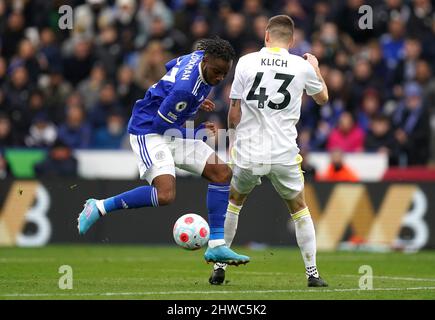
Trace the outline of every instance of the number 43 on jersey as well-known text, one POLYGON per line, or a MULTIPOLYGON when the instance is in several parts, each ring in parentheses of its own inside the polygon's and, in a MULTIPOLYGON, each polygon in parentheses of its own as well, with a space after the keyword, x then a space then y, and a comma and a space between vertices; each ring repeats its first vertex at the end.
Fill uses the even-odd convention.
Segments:
MULTIPOLYGON (((290 92, 287 90, 288 86, 293 79, 295 75, 291 75, 282 73, 276 73, 274 79, 283 81, 279 89, 278 88, 278 92, 284 95, 284 99, 281 103, 277 104, 270 101, 268 102, 267 106, 272 109, 276 110, 280 110, 285 108, 289 105, 291 98, 290 92)), ((264 72, 257 72, 254 82, 247 96, 246 100, 254 100, 258 101, 258 108, 263 109, 265 103, 269 97, 266 93, 266 87, 259 87, 263 76, 264 72), (259 93, 256 94, 257 89, 259 89, 259 93)))

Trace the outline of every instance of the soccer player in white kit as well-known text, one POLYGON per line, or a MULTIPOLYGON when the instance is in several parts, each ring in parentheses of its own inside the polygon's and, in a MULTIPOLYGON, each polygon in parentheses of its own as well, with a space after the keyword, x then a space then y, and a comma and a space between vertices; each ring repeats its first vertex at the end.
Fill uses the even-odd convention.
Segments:
MULTIPOLYGON (((261 181, 261 177, 266 176, 287 205, 295 225, 296 237, 305 265, 305 271, 309 287, 324 287, 328 285, 319 275, 316 264, 316 243, 314 226, 304 196, 304 177, 300 166, 302 161, 296 141, 297 136, 296 125, 299 120, 303 91, 313 98, 317 104, 322 105, 328 101, 328 91, 319 69, 317 59, 307 52, 302 58, 288 52, 293 42, 294 21, 288 16, 279 14, 269 20, 265 34, 265 47, 259 51, 242 56, 237 64, 230 94, 231 104, 228 116, 229 130, 236 130, 230 136, 230 154, 233 165, 233 174, 225 224, 225 241, 230 247, 236 232, 239 214, 248 195, 261 181)), ((225 277, 226 264, 216 263, 209 281, 212 284, 222 284, 225 277)))

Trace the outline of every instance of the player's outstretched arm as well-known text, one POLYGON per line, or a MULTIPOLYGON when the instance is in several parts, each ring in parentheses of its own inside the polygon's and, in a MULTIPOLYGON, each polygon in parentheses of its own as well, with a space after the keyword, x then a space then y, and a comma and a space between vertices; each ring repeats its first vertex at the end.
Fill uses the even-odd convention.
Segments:
POLYGON ((303 58, 307 60, 313 67, 316 74, 323 87, 322 91, 319 92, 313 95, 312 96, 316 103, 320 105, 326 104, 329 98, 328 91, 326 84, 321 74, 317 58, 313 55, 309 53, 304 53, 303 58))
POLYGON ((230 107, 228 115, 228 126, 229 134, 230 146, 232 146, 234 139, 235 134, 235 130, 238 124, 240 123, 241 119, 241 100, 239 99, 231 99, 230 107))

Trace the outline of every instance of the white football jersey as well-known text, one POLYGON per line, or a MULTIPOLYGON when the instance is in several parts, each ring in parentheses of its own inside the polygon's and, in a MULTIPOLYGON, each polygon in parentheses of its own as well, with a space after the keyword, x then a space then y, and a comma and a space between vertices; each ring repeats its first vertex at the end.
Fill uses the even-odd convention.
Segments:
POLYGON ((275 164, 285 164, 290 165, 298 163, 297 157, 299 150, 296 141, 297 136, 296 125, 299 120, 303 90, 310 96, 320 92, 324 88, 312 66, 304 58, 291 54, 283 48, 262 48, 260 51, 248 54, 240 58, 236 67, 234 80, 231 88, 230 99, 241 99, 241 120, 236 129, 235 139, 231 154, 233 160, 239 167, 245 167, 250 163, 275 164))

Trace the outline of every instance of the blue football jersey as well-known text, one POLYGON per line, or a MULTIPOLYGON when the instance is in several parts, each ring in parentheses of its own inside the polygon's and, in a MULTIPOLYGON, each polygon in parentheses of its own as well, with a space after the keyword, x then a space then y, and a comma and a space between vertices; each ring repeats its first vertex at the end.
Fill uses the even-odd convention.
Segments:
POLYGON ((212 86, 206 83, 203 76, 200 68, 200 64, 204 55, 204 51, 196 51, 190 54, 169 61, 166 65, 167 72, 158 82, 148 89, 143 99, 136 101, 128 126, 128 132, 137 135, 142 135, 152 133, 163 134, 166 130, 174 128, 178 129, 182 132, 184 138, 186 130, 182 127, 188 119, 193 117, 197 112, 199 107, 211 90, 212 86))

